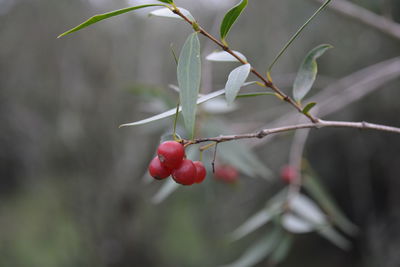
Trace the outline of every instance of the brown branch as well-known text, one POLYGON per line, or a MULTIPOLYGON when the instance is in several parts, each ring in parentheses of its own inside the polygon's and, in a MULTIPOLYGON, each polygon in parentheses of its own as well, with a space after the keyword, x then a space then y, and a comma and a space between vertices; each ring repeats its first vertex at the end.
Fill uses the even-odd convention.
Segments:
POLYGON ((252 133, 232 135, 223 135, 216 137, 204 138, 200 138, 192 140, 182 140, 186 145, 197 144, 207 142, 214 142, 219 143, 236 140, 247 139, 252 139, 256 138, 260 139, 270 135, 280 133, 287 132, 300 129, 308 129, 315 128, 317 129, 326 127, 343 128, 348 128, 365 129, 389 132, 400 134, 400 128, 376 124, 365 122, 352 122, 330 121, 319 120, 317 123, 306 123, 286 126, 268 129, 264 129, 258 132, 252 133))
MULTIPOLYGON (((192 25, 194 29, 215 43, 219 46, 225 51, 237 59, 240 63, 245 64, 249 63, 243 59, 239 56, 232 50, 229 47, 213 36, 196 23, 192 21, 187 17, 175 6, 171 11, 182 18, 191 25, 192 25)), ((260 74, 256 69, 252 67, 251 72, 256 76, 263 82, 265 86, 272 89, 281 99, 285 101, 291 105, 299 112, 303 114, 301 105, 297 103, 270 81, 260 74)), ((310 114, 304 114, 311 122, 316 123, 320 120, 319 119, 310 114)))

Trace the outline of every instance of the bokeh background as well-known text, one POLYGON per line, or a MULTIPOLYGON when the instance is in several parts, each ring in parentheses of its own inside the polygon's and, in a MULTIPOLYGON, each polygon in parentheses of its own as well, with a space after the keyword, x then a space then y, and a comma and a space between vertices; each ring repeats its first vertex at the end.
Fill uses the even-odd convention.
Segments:
MULTIPOLYGON (((262 208, 271 195, 284 185, 279 178, 279 170, 287 161, 293 134, 283 135, 265 144, 243 143, 253 147, 260 160, 271 169, 270 181, 241 175, 239 183, 233 186, 214 181, 211 175, 203 185, 179 189, 161 203, 155 204, 152 200, 163 182, 147 182, 146 170, 162 135, 170 131, 171 120, 130 128, 118 129, 119 124, 138 120, 174 106, 178 95, 167 87, 176 83, 175 63, 170 51, 171 43, 178 53, 191 28, 177 20, 146 16, 150 10, 140 11, 113 18, 61 39, 56 36, 94 14, 147 2, 115 0, 0 0, 0 266, 36 267, 73 266, 218 266, 233 261, 263 233, 264 228, 235 243, 228 242, 227 235, 256 211, 262 208)), ((289 256, 280 266, 400 266, 400 138, 394 134, 342 129, 325 129, 311 132, 305 148, 306 157, 341 208, 360 229, 359 235, 351 239, 354 248, 345 252, 315 234, 297 235, 289 256)), ((335 46, 319 62, 319 76, 313 94, 325 92, 326 107, 331 109, 323 118, 356 121, 366 121, 399 126, 400 65, 386 66, 388 61, 400 56, 400 40, 363 23, 327 9, 312 23, 278 63, 273 73, 279 86, 289 93, 294 76, 305 53, 318 44, 329 43, 335 46), (349 93, 360 94, 359 100, 347 104, 349 93), (354 76, 348 76, 378 63, 384 64, 354 76), (344 77, 349 77, 345 84, 336 83, 344 77), (356 83, 354 91, 342 93, 356 83)), ((266 1, 252 0, 228 38, 231 46, 245 54, 254 67, 263 71, 290 36, 318 7, 317 1, 297 0, 266 1)), ((212 115, 239 133, 254 130, 275 121, 291 110, 274 98, 263 97, 239 101, 234 112, 212 115)), ((177 1, 177 5, 190 9, 202 26, 215 34, 226 10, 237 2, 232 0, 177 1)), ((203 93, 223 88, 228 74, 235 64, 212 64, 204 62, 203 93)), ((395 0, 358 0, 352 2, 389 20, 400 22, 400 2, 395 0)), ((204 54, 217 48, 202 38, 204 54)), ((268 266, 267 259, 257 266, 268 266)), ((318 110, 324 112, 325 105, 319 105, 318 110)))

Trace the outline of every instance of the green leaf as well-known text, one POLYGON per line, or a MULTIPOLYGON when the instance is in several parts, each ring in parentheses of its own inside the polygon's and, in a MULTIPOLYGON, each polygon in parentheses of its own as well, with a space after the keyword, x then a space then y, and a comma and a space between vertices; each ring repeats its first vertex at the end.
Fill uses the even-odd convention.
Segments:
POLYGON ((283 208, 284 200, 285 202, 287 196, 287 192, 286 188, 282 190, 269 200, 265 208, 261 210, 249 218, 239 227, 230 235, 233 242, 255 231, 273 219, 274 217, 282 212, 283 208))
POLYGON ((222 40, 226 40, 225 39, 231 28, 244 9, 247 5, 248 4, 248 0, 241 0, 241 2, 237 5, 228 11, 224 17, 220 27, 220 35, 222 40))
MULTIPOLYGON (((174 13, 168 8, 162 8, 150 12, 149 14, 150 16, 154 16, 170 18, 174 18, 182 20, 184 19, 178 15, 174 13)), ((194 17, 193 17, 189 11, 183 8, 179 8, 179 9, 183 15, 184 14, 187 17, 192 21, 195 21, 194 17)))
POLYGON ((153 196, 152 200, 153 204, 158 204, 162 202, 167 198, 180 187, 173 179, 168 179, 162 186, 157 193, 153 196))
POLYGON ((71 33, 78 31, 84 28, 103 20, 112 17, 119 15, 135 10, 148 7, 159 6, 166 6, 162 4, 146 4, 148 5, 144 5, 126 8, 102 14, 95 15, 79 25, 63 33, 56 38, 60 38, 71 33))
POLYGON ((353 224, 339 208, 335 202, 327 191, 317 178, 309 175, 304 175, 304 187, 307 192, 316 200, 321 207, 328 215, 331 221, 336 225, 344 232, 349 235, 354 236, 358 233, 358 227, 353 224))
MULTIPOLYGON (((121 127, 134 126, 141 125, 160 120, 166 118, 170 117, 176 114, 176 108, 174 108, 169 110, 151 117, 145 119, 130 123, 123 124, 118 127, 121 127)), ((197 100, 197 104, 200 104, 215 98, 225 93, 225 89, 221 89, 219 90, 203 96, 201 97, 197 100)), ((180 106, 179 108, 179 112, 183 111, 181 106, 180 106)))
POLYGON ((172 4, 175 2, 172 0, 159 0, 157 1, 163 2, 168 4, 172 4))
MULTIPOLYGON (((121 127, 134 126, 141 125, 149 123, 170 117, 176 114, 176 108, 174 108, 169 110, 151 117, 141 120, 134 122, 123 124, 118 127, 121 127)), ((225 89, 221 89, 206 95, 204 95, 198 98, 197 103, 197 104, 201 104, 224 94, 225 93, 225 89)), ((171 85, 171 89, 172 88, 178 92, 181 90, 177 87, 171 85)), ((247 86, 255 83, 257 82, 247 82, 242 86, 247 86)), ((179 112, 181 112, 183 107, 179 106, 179 112)))
POLYGON ((293 242, 293 236, 289 234, 285 234, 274 251, 273 252, 271 256, 270 261, 275 265, 283 261, 287 256, 289 252, 293 242))
POLYGON ((225 86, 225 94, 228 104, 232 104, 234 101, 238 93, 248 77, 248 76, 250 72, 251 68, 250 64, 246 64, 238 67, 233 70, 229 75, 227 82, 225 86))
POLYGON ((248 93, 236 95, 238 96, 235 98, 246 98, 250 97, 265 96, 276 96, 276 93, 272 92, 257 92, 253 93, 248 93))
MULTIPOLYGON (((225 51, 215 51, 217 52, 213 52, 206 57, 206 60, 218 62, 238 62, 238 60, 233 56, 227 52, 225 51)), ((245 61, 247 61, 246 57, 241 53, 237 51, 232 51, 238 56, 245 61)))
POLYGON ((245 221, 246 222, 238 228, 232 233, 232 241, 240 239, 245 236, 258 229, 262 226, 268 223, 278 212, 276 211, 269 211, 265 209, 262 209, 262 210, 258 212, 245 221))
POLYGON ((303 108, 302 113, 307 114, 308 114, 311 109, 316 105, 316 102, 312 102, 308 104, 303 108))
POLYGON ((180 102, 182 106, 182 114, 186 128, 192 139, 194 136, 195 121, 197 105, 196 105, 200 88, 201 76, 200 44, 197 32, 193 32, 187 39, 181 51, 179 58, 177 70, 177 75, 180 92, 180 102))
POLYGON ((344 250, 349 250, 352 246, 352 245, 349 240, 348 240, 341 234, 332 227, 328 225, 324 226, 317 230, 317 233, 335 245, 344 250))
POLYGON ((317 64, 316 59, 323 55, 328 49, 332 48, 332 46, 327 44, 322 44, 324 45, 320 45, 313 49, 307 54, 300 67, 298 73, 294 82, 293 91, 293 96, 296 101, 299 102, 303 99, 310 90, 316 78, 318 67, 317 69, 317 64))
POLYGON ((279 228, 275 228, 272 232, 267 235, 262 239, 254 244, 247 250, 244 253, 239 259, 232 263, 222 267, 248 267, 253 266, 261 261, 265 258, 269 256, 281 239, 283 233, 279 228))

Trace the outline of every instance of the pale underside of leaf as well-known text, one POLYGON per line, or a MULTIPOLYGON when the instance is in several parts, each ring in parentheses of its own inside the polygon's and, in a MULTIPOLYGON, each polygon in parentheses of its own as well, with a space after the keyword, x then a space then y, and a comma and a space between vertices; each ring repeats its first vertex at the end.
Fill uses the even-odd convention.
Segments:
POLYGON ((273 218, 277 215, 281 213, 283 209, 283 204, 286 199, 287 193, 286 187, 285 188, 272 197, 267 203, 265 208, 261 210, 252 216, 248 219, 230 235, 232 240, 233 241, 237 240, 255 231, 261 227, 269 222, 273 218))
POLYGON ((250 64, 246 64, 238 67, 233 70, 229 75, 227 82, 225 86, 225 93, 228 104, 232 104, 236 98, 239 92, 241 87, 242 87, 249 75, 251 68, 250 64))
POLYGON ((312 224, 295 215, 291 213, 287 213, 282 216, 282 226, 288 231, 292 233, 299 234, 307 233, 311 232, 315 230, 315 225, 312 224))
POLYGON ((304 187, 311 196, 318 201, 319 204, 325 211, 333 222, 335 224, 343 231, 349 235, 356 235, 358 232, 358 227, 354 225, 338 207, 337 205, 330 195, 320 182, 319 182, 317 178, 307 175, 304 178, 304 187))
MULTIPOLYGON (((225 51, 217 51, 215 52, 210 53, 212 54, 207 55, 206 60, 217 62, 238 62, 237 58, 236 58, 229 53, 225 51)), ((246 57, 241 53, 237 51, 232 51, 238 56, 245 61, 247 61, 246 57)))
MULTIPOLYGON (((130 123, 123 124, 118 127, 121 127, 136 126, 145 124, 163 119, 173 116, 176 112, 176 108, 174 108, 159 114, 150 117, 145 119, 130 123)), ((225 89, 221 89, 216 91, 209 94, 205 95, 202 96, 197 99, 197 104, 201 104, 215 98, 224 94, 225 94, 225 89)), ((169 85, 174 90, 178 92, 180 92, 179 88, 173 85, 169 85)), ((253 81, 251 82, 247 82, 242 86, 247 86, 255 83, 257 83, 253 81)), ((183 107, 179 106, 179 112, 181 112, 183 107)))
POLYGON ((291 211, 292 211, 308 221, 316 225, 322 225, 327 223, 326 217, 322 211, 314 201, 304 195, 300 194, 298 194, 290 200, 289 204, 291 211))
MULTIPOLYGON (((150 12, 149 15, 150 16, 164 17, 169 18, 173 18, 182 20, 184 19, 180 16, 172 12, 170 8, 166 8, 166 7, 164 8, 157 9, 155 10, 150 12)), ((195 20, 191 13, 187 10, 183 8, 179 8, 180 12, 192 21, 196 21, 195 20)))
POLYGON ((267 235, 244 252, 244 253, 239 259, 232 263, 227 265, 221 267, 248 267, 253 266, 269 256, 281 239, 283 234, 279 228, 275 228, 272 232, 267 235))

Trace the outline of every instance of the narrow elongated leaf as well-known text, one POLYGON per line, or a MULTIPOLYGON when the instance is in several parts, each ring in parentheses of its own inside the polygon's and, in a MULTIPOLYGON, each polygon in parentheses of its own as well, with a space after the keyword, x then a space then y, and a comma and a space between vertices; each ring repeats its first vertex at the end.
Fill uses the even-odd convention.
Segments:
POLYGON ((158 0, 158 1, 170 4, 173 4, 173 0, 158 0))
POLYGON ((271 71, 274 65, 285 52, 289 47, 296 39, 301 33, 309 24, 310 22, 314 20, 314 19, 321 11, 325 9, 325 7, 332 1, 330 0, 326 0, 318 9, 296 32, 289 40, 280 51, 275 58, 268 68, 267 73, 268 76, 270 76, 271 71))
POLYGON ((152 199, 152 201, 154 204, 158 204, 162 202, 169 196, 174 192, 180 187, 179 184, 175 183, 173 179, 168 179, 162 186, 158 192, 156 193, 152 199))
MULTIPOLYGON (((164 112, 150 117, 145 119, 134 122, 123 124, 118 127, 121 127, 134 126, 141 125, 156 121, 173 116, 176 112, 176 108, 174 108, 164 112)), ((198 98, 197 103, 197 104, 201 104, 224 94, 225 94, 225 89, 221 89, 206 95, 204 95, 198 98)), ((174 90, 178 92, 180 92, 179 88, 173 85, 169 86, 174 90)), ((256 83, 256 82, 252 81, 254 82, 247 82, 242 86, 247 86, 256 83)), ((183 107, 179 106, 179 112, 181 112, 183 107)))
POLYGON ((338 206, 324 187, 314 176, 305 175, 304 180, 304 187, 309 194, 317 201, 322 208, 328 215, 331 221, 347 234, 354 236, 358 233, 358 227, 353 224, 339 208, 338 206))
POLYGON ((314 102, 310 102, 312 103, 307 104, 302 111, 302 113, 306 114, 310 113, 308 112, 317 104, 314 102))
POLYGON ((296 101, 299 102, 305 97, 310 90, 315 81, 318 69, 316 59, 323 55, 328 49, 332 48, 332 45, 323 44, 313 49, 307 54, 300 67, 294 82, 293 91, 293 96, 296 101))
MULTIPOLYGON (((218 52, 213 52, 206 57, 206 60, 220 62, 238 62, 238 60, 233 56, 227 52, 225 51, 216 51, 218 52)), ((237 51, 232 51, 236 54, 242 59, 246 61, 247 61, 246 57, 241 53, 237 51)))
MULTIPOLYGON (((152 16, 165 17, 170 18, 174 18, 182 20, 184 19, 178 15, 174 13, 168 8, 161 8, 150 12, 149 15, 152 16)), ((179 8, 179 9, 181 12, 183 14, 191 20, 193 21, 195 20, 194 18, 189 11, 183 8, 179 8)))
POLYGON ((248 267, 253 266, 261 261, 270 255, 273 250, 280 241, 283 234, 279 228, 276 228, 270 233, 265 237, 256 243, 247 250, 244 253, 239 259, 232 263, 222 267, 248 267))
POLYGON ((224 17, 220 27, 220 36, 222 40, 226 40, 225 39, 231 28, 238 18, 247 5, 248 4, 248 0, 241 0, 240 3, 228 11, 224 17))
POLYGON ((231 112, 237 109, 237 106, 235 105, 228 105, 226 101, 224 99, 220 98, 216 98, 207 102, 202 105, 202 110, 208 113, 213 114, 222 114, 231 112))
POLYGON ((325 215, 314 201, 304 195, 300 194, 297 195, 291 199, 289 204, 292 211, 297 214, 302 218, 306 219, 307 221, 316 225, 322 225, 327 223, 327 221, 325 215))
MULTIPOLYGON (((123 124, 118 127, 121 127, 134 126, 141 125, 156 121, 173 116, 176 112, 176 108, 174 108, 169 110, 151 117, 145 119, 130 123, 123 124)), ((197 100, 197 104, 200 104, 224 94, 225 90, 223 88, 219 90, 211 93, 201 97, 197 100)), ((182 107, 180 105, 179 110, 180 113, 182 111, 182 107)))
POLYGON ((279 244, 273 252, 271 256, 270 260, 272 263, 273 264, 277 264, 283 261, 287 256, 289 252, 293 242, 293 236, 289 234, 285 234, 282 238, 279 244))
POLYGON ((349 240, 347 239, 341 234, 332 227, 330 226, 324 226, 317 231, 321 236, 325 238, 329 241, 333 243, 335 245, 344 250, 349 250, 351 247, 352 246, 349 240))
POLYGON ((192 138, 194 134, 195 120, 197 105, 196 105, 200 87, 201 75, 200 43, 199 41, 197 32, 193 32, 187 39, 181 51, 178 62, 177 73, 178 83, 180 90, 180 102, 182 106, 182 114, 186 128, 192 138))
POLYGON ((255 92, 253 93, 246 93, 237 95, 236 99, 237 98, 246 98, 250 97, 265 96, 276 96, 276 93, 270 92, 255 92))
POLYGON ((233 70, 229 75, 227 82, 225 86, 225 93, 228 104, 232 104, 234 101, 241 88, 247 79, 250 72, 251 68, 250 64, 246 64, 238 67, 233 70))
POLYGON ((262 226, 268 223, 275 216, 282 212, 283 207, 283 203, 286 199, 287 194, 287 190, 283 189, 268 201, 266 207, 255 214, 248 219, 239 227, 231 234, 231 239, 234 241, 239 239, 249 234, 258 229, 262 226))
POLYGON ((307 233, 311 232, 315 230, 315 225, 303 219, 298 216, 291 213, 287 213, 282 216, 282 226, 288 231, 292 233, 299 234, 307 233))
POLYGON ((232 240, 237 240, 260 228, 262 226, 268 223, 273 217, 276 213, 264 209, 263 209, 252 216, 242 225, 232 233, 232 240))
POLYGON ((162 4, 146 4, 148 5, 144 5, 138 6, 125 8, 102 14, 95 15, 79 25, 63 33, 56 38, 60 38, 71 33, 78 31, 89 26, 105 19, 126 13, 135 10, 148 7, 161 6, 166 6, 162 4))

